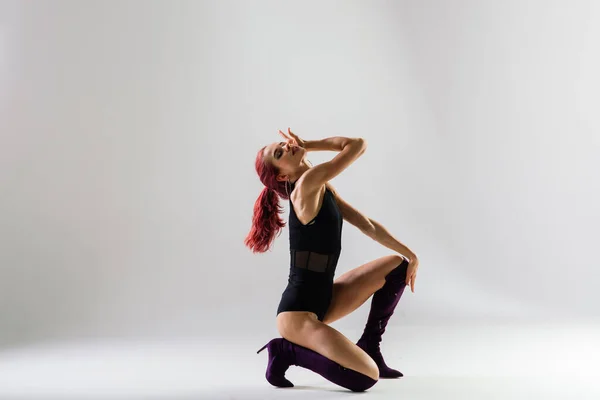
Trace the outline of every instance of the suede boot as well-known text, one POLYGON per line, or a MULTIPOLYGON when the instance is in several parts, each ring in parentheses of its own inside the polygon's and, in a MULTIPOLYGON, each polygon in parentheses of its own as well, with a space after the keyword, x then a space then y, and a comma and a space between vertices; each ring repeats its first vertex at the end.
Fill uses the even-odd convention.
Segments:
POLYGON ((293 387, 294 385, 288 380, 284 376, 290 365, 296 365, 310 370, 319 374, 331 382, 355 392, 361 392, 366 390, 373 386, 377 381, 359 372, 346 368, 314 351, 281 338, 277 338, 272 340, 260 349, 257 353, 259 353, 266 348, 268 349, 269 359, 265 376, 268 382, 277 387, 293 387))
POLYGON ((379 368, 380 374, 380 378, 396 378, 404 376, 401 372, 387 366, 380 351, 380 343, 388 322, 394 311, 402 295, 406 285, 406 278, 408 262, 405 258, 401 264, 387 275, 385 285, 374 293, 372 298, 370 311, 365 328, 361 337, 356 344, 372 357, 379 368))

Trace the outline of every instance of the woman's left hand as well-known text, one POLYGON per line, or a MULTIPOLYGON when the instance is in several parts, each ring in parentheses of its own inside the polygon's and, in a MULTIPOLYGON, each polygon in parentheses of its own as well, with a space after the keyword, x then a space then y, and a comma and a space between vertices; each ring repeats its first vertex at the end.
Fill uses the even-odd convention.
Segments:
POLYGON ((410 285, 411 286, 411 290, 414 294, 414 287, 417 275, 417 273, 419 262, 417 258, 412 258, 409 262, 407 269, 406 280, 406 285, 410 285))

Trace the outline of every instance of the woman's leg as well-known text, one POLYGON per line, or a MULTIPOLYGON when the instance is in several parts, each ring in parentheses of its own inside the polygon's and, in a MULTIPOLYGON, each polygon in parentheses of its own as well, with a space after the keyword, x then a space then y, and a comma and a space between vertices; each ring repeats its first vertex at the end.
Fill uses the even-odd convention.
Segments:
POLYGON ((363 374, 375 380, 379 379, 379 369, 373 360, 367 353, 338 331, 318 320, 316 314, 309 312, 281 312, 277 318, 277 327, 282 337, 291 342, 309 349, 333 361, 343 367, 363 374))
POLYGON ((376 259, 351 270, 343 274, 335 280, 333 288, 332 300, 323 320, 324 323, 329 324, 349 314, 358 308, 370 297, 377 291, 383 287, 386 282, 386 276, 403 262, 404 258, 399 255, 390 255, 376 259))
POLYGON ((268 348, 269 360, 265 376, 269 383, 277 387, 294 387, 292 383, 285 378, 285 373, 291 365, 301 366, 319 374, 331 382, 348 389, 357 392, 365 391, 378 382, 378 368, 372 359, 365 352, 334 329, 320 322, 315 314, 311 312, 281 312, 277 318, 277 323, 280 334, 285 337, 272 339, 258 351, 268 348))
POLYGON ((374 359, 379 369, 380 378, 395 378, 403 376, 401 372, 387 366, 380 351, 380 343, 388 322, 404 291, 408 261, 399 256, 390 256, 380 258, 348 272, 340 277, 334 285, 334 293, 330 307, 324 318, 324 323, 330 323, 350 313, 360 306, 373 293, 369 315, 362 335, 356 344, 374 359))

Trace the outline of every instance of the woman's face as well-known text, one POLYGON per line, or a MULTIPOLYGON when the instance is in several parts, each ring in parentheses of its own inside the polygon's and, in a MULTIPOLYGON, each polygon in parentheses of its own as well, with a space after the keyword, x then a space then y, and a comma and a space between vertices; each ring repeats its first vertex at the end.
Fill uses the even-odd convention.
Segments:
POLYGON ((285 142, 275 142, 265 147, 263 155, 266 162, 270 162, 280 170, 280 175, 290 175, 300 166, 306 152, 306 150, 298 146, 292 146, 285 142))

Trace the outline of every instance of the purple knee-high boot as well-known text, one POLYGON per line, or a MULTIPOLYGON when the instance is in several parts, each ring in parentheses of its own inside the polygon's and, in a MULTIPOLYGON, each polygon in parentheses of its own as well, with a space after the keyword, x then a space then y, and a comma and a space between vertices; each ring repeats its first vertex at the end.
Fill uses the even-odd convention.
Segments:
POLYGON ((284 376, 289 366, 294 365, 308 369, 319 374, 328 380, 338 385, 355 392, 361 392, 366 390, 373 386, 377 381, 363 374, 353 370, 342 367, 341 365, 306 347, 300 346, 282 338, 277 338, 271 340, 256 353, 259 353, 266 348, 268 349, 269 359, 265 376, 268 382, 277 387, 293 387, 294 385, 288 380, 284 376))
POLYGON ((405 258, 402 263, 388 274, 385 278, 386 281, 383 287, 376 291, 373 295, 371 303, 371 308, 363 334, 356 344, 372 357, 379 369, 380 373, 380 378, 396 378, 404 376, 401 372, 390 368, 386 365, 380 350, 380 343, 388 322, 405 289, 408 262, 405 258))

